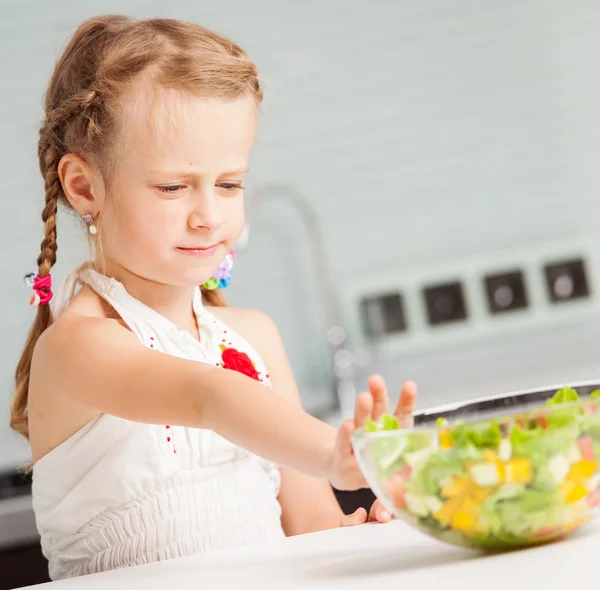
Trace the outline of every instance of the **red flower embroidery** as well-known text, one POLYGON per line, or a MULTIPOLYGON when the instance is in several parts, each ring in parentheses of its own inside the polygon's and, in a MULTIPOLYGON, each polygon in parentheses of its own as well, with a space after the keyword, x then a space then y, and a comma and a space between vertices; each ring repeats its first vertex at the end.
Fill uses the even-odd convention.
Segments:
POLYGON ((255 380, 260 381, 260 377, 253 363, 246 353, 237 350, 233 348, 227 348, 221 345, 222 353, 222 364, 223 368, 239 372, 255 380))

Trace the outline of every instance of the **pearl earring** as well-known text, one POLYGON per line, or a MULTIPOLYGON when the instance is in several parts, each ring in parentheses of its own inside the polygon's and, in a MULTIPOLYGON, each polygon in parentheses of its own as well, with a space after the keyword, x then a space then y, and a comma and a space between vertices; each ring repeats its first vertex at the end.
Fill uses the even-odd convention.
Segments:
POLYGON ((82 220, 87 224, 88 224, 88 230, 90 234, 94 235, 97 233, 97 229, 94 223, 93 222, 93 215, 91 214, 85 214, 81 215, 82 220))

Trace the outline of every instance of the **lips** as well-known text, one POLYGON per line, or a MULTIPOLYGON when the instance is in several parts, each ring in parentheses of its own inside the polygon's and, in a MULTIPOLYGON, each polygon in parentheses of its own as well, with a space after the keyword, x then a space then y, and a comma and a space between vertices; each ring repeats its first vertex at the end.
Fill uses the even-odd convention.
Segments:
POLYGON ((207 246, 177 247, 176 250, 181 253, 190 256, 202 258, 211 257, 215 254, 218 248, 222 244, 218 243, 210 246, 207 246))
POLYGON ((181 247, 177 247, 178 250, 191 251, 206 251, 214 249, 219 245, 217 244, 210 246, 203 246, 181 247))

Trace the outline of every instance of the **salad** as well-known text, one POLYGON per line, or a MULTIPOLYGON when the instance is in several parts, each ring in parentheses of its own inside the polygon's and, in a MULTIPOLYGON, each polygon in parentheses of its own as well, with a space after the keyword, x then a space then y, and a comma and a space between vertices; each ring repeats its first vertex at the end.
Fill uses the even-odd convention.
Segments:
MULTIPOLYGON (((521 546, 554 538, 576 528, 590 517, 592 509, 600 503, 600 474, 597 469, 600 456, 600 389, 583 400, 574 389, 566 387, 559 390, 539 409, 521 416, 482 419, 476 422, 448 424, 443 418, 437 421, 435 429, 410 432, 402 436, 373 438, 369 444, 370 460, 383 496, 399 510, 411 517, 420 528, 450 542, 493 549, 521 546)), ((370 432, 396 430, 400 427, 394 417, 386 415, 379 424, 368 422, 365 429, 370 432)))

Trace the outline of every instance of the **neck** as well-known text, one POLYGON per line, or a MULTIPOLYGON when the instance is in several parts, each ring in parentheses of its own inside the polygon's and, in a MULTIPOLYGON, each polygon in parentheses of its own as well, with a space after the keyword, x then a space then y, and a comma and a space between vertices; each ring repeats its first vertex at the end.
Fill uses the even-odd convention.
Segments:
POLYGON ((194 286, 187 286, 171 285, 153 281, 135 274, 128 270, 114 263, 110 263, 105 270, 106 274, 123 284, 128 293, 134 298, 163 316, 173 323, 178 329, 188 331, 193 337, 198 338, 198 328, 193 308, 193 302, 194 286))

